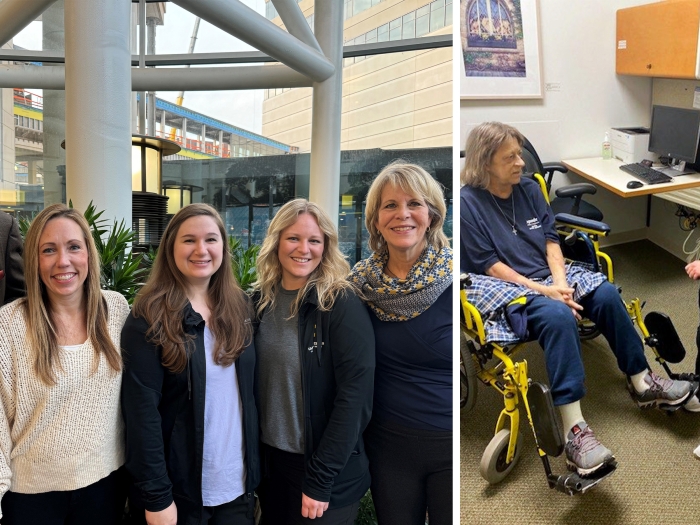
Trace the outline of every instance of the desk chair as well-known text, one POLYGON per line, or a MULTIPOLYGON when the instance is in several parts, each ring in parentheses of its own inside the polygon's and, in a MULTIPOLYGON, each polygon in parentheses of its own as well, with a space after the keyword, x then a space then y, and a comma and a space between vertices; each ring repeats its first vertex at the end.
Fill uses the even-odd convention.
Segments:
MULTIPOLYGON (((558 188, 555 192, 556 198, 551 200, 550 205, 555 215, 561 213, 567 213, 599 222, 603 220, 603 214, 598 208, 582 199, 585 194, 595 194, 597 190, 594 185, 587 183, 578 183, 558 188)), ((525 163, 525 173, 540 173, 545 180, 548 192, 551 192, 552 180, 555 172, 568 173, 568 168, 561 164, 552 162, 543 164, 534 148, 527 138, 524 138, 522 157, 525 163)))

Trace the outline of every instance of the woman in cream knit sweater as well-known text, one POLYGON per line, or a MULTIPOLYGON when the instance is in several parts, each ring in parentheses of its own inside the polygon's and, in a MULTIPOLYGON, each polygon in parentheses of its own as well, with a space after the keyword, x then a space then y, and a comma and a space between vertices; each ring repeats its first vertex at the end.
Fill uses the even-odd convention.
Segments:
POLYGON ((0 308, 0 487, 2 524, 116 524, 121 517, 125 499, 121 467, 124 462, 124 432, 119 403, 121 379, 120 331, 129 310, 126 300, 118 293, 100 290, 100 263, 88 224, 79 212, 58 203, 45 209, 34 219, 27 235, 24 255, 27 296, 0 308))

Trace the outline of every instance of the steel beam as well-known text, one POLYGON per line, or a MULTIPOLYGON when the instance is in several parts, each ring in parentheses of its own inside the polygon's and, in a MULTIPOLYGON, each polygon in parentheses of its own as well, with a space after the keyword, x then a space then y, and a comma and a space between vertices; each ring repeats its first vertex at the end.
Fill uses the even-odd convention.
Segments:
MULTIPOLYGON (((84 210, 92 200, 97 209, 105 210, 104 218, 111 222, 114 218, 132 224, 130 93, 129 77, 130 69, 130 3, 119 1, 65 0, 65 34, 66 56, 65 79, 66 101, 66 183, 67 198, 72 200, 77 209, 84 210)), ((59 67, 45 68, 56 71, 59 67)))
POLYGON ((323 208, 330 216, 334 224, 338 224, 340 172, 340 155, 342 91, 343 17, 343 2, 336 0, 315 0, 315 34, 325 54, 330 58, 336 69, 334 75, 322 82, 315 82, 313 86, 312 107, 312 130, 311 139, 309 199, 323 208))
POLYGON ((334 73, 335 67, 328 59, 316 50, 275 25, 258 13, 236 0, 172 0, 176 4, 215 26, 247 43, 317 82, 327 79, 334 73))
POLYGON ((55 0, 2 0, 0 3, 0 46, 5 44, 44 12, 55 0))
MULTIPOLYGON (((145 55, 145 66, 213 65, 218 64, 233 64, 277 62, 273 57, 259 51, 177 54, 145 55)), ((452 35, 440 35, 436 36, 367 44, 347 45, 343 47, 343 58, 432 49, 452 46, 452 35)), ((0 61, 38 62, 51 63, 63 63, 65 59, 62 53, 56 52, 1 49, 0 54, 0 61)), ((131 65, 136 67, 139 63, 138 55, 133 55, 131 65)))
POLYGON ((219 68, 215 67, 207 68, 180 68, 132 69, 132 90, 137 91, 143 90, 166 91, 172 91, 174 86, 185 91, 204 91, 243 90, 294 87, 312 87, 312 81, 307 77, 286 66, 280 65, 271 65, 267 66, 246 66, 219 68))
POLYGON ((288 32, 303 42, 322 53, 321 48, 303 14, 296 0, 271 0, 273 4, 284 24, 288 32))
MULTIPOLYGON (((181 68, 131 69, 132 91, 172 91, 174 85, 188 91, 212 91, 307 87, 311 87, 313 83, 309 78, 283 65, 272 65, 270 66, 248 66, 221 68, 201 68, 185 69, 181 68)), ((65 68, 60 66, 51 67, 31 66, 16 66, 0 65, 0 88, 21 86, 27 89, 50 89, 61 90, 65 89, 65 68)))

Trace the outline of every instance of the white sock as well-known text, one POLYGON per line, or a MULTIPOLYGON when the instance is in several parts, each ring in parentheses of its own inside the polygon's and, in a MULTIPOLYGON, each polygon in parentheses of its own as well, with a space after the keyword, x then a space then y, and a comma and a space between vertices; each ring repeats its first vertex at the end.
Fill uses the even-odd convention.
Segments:
POLYGON ((571 403, 559 406, 560 414, 561 414, 565 440, 567 440, 570 429, 577 424, 584 423, 585 421, 582 414, 580 406, 580 401, 576 401, 571 403))
POLYGON ((646 383, 645 379, 649 371, 645 370, 641 372, 634 375, 630 376, 630 380, 636 391, 640 393, 644 392, 649 389, 649 385, 646 383))

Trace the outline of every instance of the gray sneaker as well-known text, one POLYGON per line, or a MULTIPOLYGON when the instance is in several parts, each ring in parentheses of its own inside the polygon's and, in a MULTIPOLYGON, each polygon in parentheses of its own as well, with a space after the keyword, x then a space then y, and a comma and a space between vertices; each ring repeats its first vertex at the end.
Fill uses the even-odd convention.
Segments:
POLYGON ((682 405, 693 391, 693 386, 691 382, 663 378, 654 373, 649 371, 643 380, 650 388, 639 394, 628 378, 628 388, 632 397, 640 408, 645 408, 658 406, 660 408, 682 405))
POLYGON ((589 476, 599 469, 613 462, 615 458, 611 451, 600 443, 586 423, 583 421, 572 427, 568 434, 565 451, 568 470, 575 471, 582 477, 589 476))

